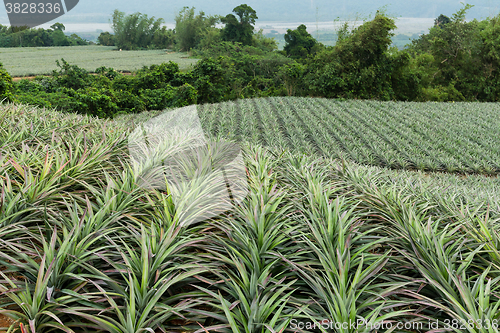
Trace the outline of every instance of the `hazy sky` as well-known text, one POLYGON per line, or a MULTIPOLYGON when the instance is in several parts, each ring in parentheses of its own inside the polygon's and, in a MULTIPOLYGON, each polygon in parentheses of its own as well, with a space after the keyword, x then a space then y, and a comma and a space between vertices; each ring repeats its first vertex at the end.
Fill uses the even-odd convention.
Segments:
MULTIPOLYGON (((337 18, 346 19, 363 18, 372 14, 378 9, 385 8, 387 13, 396 17, 407 17, 434 18, 442 14, 450 16, 462 7, 461 0, 418 0, 414 1, 390 0, 254 0, 247 1, 239 0, 216 1, 212 0, 178 0, 174 1, 156 0, 109 0, 105 1, 97 0, 80 0, 78 4, 73 10, 54 21, 65 23, 106 23, 114 9, 118 9, 127 13, 140 12, 152 16, 164 18, 166 22, 174 22, 175 14, 184 6, 194 6, 198 10, 203 10, 208 14, 215 14, 226 15, 236 6, 242 3, 246 3, 256 10, 260 21, 287 22, 318 22, 332 21, 337 18)), ((500 0, 468 0, 467 2, 476 6, 469 12, 468 18, 482 18, 499 14, 500 8, 500 0)), ((0 23, 8 24, 8 19, 4 8, 0 13, 0 23)))

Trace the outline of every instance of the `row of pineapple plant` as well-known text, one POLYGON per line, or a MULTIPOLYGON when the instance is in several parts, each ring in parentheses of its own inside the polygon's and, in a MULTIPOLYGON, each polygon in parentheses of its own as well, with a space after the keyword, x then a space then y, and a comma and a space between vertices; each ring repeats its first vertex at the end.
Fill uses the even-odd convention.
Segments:
POLYGON ((408 169, 430 171, 440 171, 457 173, 496 174, 500 171, 500 150, 497 144, 496 134, 498 130, 498 105, 494 103, 418 103, 363 101, 343 101, 309 98, 274 97, 276 98, 241 100, 203 106, 199 112, 207 131, 219 133, 233 140, 243 140, 266 146, 286 147, 296 152, 307 153, 315 152, 331 158, 346 158, 360 163, 388 167, 394 169, 408 169))
POLYGON ((127 138, 132 128, 155 115, 148 113, 111 120, 101 120, 16 105, 6 105, 0 110, 0 314, 11 318, 13 324, 5 331, 36 332, 285 332, 423 332, 431 330, 461 332, 497 332, 500 319, 500 247, 498 210, 474 199, 474 193, 460 197, 405 181, 409 176, 389 177, 386 172, 312 154, 303 154, 242 143, 249 192, 245 199, 223 214, 197 223, 183 224, 181 212, 168 191, 149 189, 138 186, 138 175, 129 162, 127 138))

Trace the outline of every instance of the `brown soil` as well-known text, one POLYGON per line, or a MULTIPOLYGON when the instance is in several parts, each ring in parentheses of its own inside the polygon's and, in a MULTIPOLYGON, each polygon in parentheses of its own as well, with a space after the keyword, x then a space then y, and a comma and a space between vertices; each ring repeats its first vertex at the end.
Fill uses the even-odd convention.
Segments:
POLYGON ((35 76, 26 76, 22 77, 12 77, 12 80, 15 82, 17 82, 23 79, 26 79, 31 80, 35 78, 35 76))
POLYGON ((2 331, 2 328, 7 328, 12 324, 12 320, 2 315, 0 315, 0 333, 4 333, 6 331, 2 331))
MULTIPOLYGON (((12 80, 15 82, 17 82, 23 79, 33 80, 36 76, 19 76, 17 77, 12 77, 12 80)), ((132 73, 130 72, 120 72, 121 74, 126 75, 132 75, 132 73)), ((98 75, 95 73, 90 73, 93 75, 98 75)), ((47 74, 46 76, 48 76, 47 74)))

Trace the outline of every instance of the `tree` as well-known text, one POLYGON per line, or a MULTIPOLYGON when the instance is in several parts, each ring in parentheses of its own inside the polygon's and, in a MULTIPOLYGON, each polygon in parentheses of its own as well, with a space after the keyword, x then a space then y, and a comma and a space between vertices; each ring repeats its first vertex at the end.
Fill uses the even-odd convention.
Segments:
POLYGON ((68 37, 64 32, 65 28, 63 24, 59 23, 55 23, 48 29, 39 28, 19 29, 19 27, 6 27, 0 26, 0 45, 3 47, 19 47, 58 46, 82 45, 86 45, 89 43, 74 33, 68 37))
MULTIPOLYGON (((129 15, 125 15, 125 13, 115 10, 112 16, 112 26, 115 38, 115 44, 118 48, 127 50, 134 49, 147 48, 151 46, 155 33, 160 30, 164 20, 160 18, 156 19, 153 17, 149 18, 146 14, 136 13, 129 15)), ((155 47, 163 47, 157 45, 155 47)))
POLYGON ((373 98, 386 100, 395 97, 391 84, 394 68, 399 66, 397 61, 406 59, 391 56, 389 48, 392 42, 393 31, 396 27, 395 20, 378 11, 373 20, 364 23, 352 31, 343 30, 342 36, 332 50, 324 50, 308 62, 308 72, 304 83, 311 88, 313 94, 327 97, 364 98, 368 99, 373 98))
POLYGON ((437 18, 435 19, 434 24, 435 27, 440 26, 438 27, 443 27, 447 24, 451 22, 451 19, 449 17, 442 14, 437 18))
POLYGON ((158 48, 166 48, 170 47, 174 44, 175 40, 175 38, 174 31, 171 29, 167 29, 164 25, 162 28, 158 30, 154 33, 153 38, 151 42, 153 47, 158 48))
POLYGON ((54 31, 58 30, 59 31, 63 31, 65 30, 65 26, 61 23, 59 23, 57 22, 50 26, 50 28, 54 30, 54 31))
MULTIPOLYGON (((419 39, 415 40, 409 50, 418 55, 428 54, 432 56, 433 60, 432 65, 420 68, 421 71, 432 78, 430 83, 431 87, 425 87, 444 91, 454 99, 458 98, 462 99, 466 96, 470 97, 474 95, 481 94, 484 89, 482 86, 483 67, 481 63, 481 58, 482 40, 479 27, 479 22, 475 20, 471 21, 465 21, 466 12, 473 6, 466 5, 452 16, 449 22, 445 24, 440 23, 430 29, 428 34, 422 35, 419 39), (429 69, 434 72, 428 73, 429 69)), ((424 99, 434 99, 428 96, 424 99)), ((439 17, 436 21, 440 21, 439 17)))
POLYGON ((483 73, 482 77, 484 84, 483 94, 486 96, 481 96, 483 100, 496 101, 500 101, 500 13, 497 16, 483 21, 485 26, 481 32, 481 36, 483 41, 482 49, 481 53, 482 57, 483 73))
POLYGON ((394 19, 390 18, 383 14, 377 11, 374 19, 364 23, 343 39, 338 41, 335 50, 336 56, 340 58, 345 64, 357 62, 363 67, 366 67, 375 64, 383 63, 384 56, 392 42, 393 32, 396 27, 394 19))
POLYGON ((221 19, 217 16, 213 16, 205 17, 205 13, 201 10, 195 17, 195 8, 184 7, 176 16, 175 38, 176 40, 178 49, 182 51, 189 51, 189 50, 197 47, 201 40, 203 35, 221 19))
POLYGON ((424 94, 421 100, 462 100, 498 101, 500 97, 500 37, 500 15, 480 21, 474 20, 466 21, 466 13, 473 6, 465 5, 459 11, 452 15, 450 21, 444 24, 443 15, 436 19, 437 24, 429 30, 429 32, 413 42, 409 49, 414 55, 416 68, 427 78, 423 87, 424 94), (422 65, 418 64, 418 59, 431 59, 422 65))
POLYGON ((88 42, 79 36, 77 34, 73 33, 68 38, 73 45, 88 45, 88 42))
POLYGON ((52 44, 55 46, 67 46, 71 45, 71 42, 70 41, 64 33, 63 31, 58 29, 59 30, 55 30, 51 33, 52 39, 52 44))
POLYGON ((114 46, 115 44, 114 35, 113 35, 108 32, 101 32, 101 33, 98 37, 98 42, 100 45, 109 46, 114 46))
POLYGON ((284 35, 285 43, 284 52, 285 50, 286 54, 292 58, 304 58, 313 53, 313 50, 317 43, 317 41, 308 33, 304 24, 302 24, 294 30, 288 29, 286 34, 284 35))
POLYGON ((239 17, 239 22, 235 15, 231 14, 225 15, 227 16, 220 20, 226 25, 222 31, 222 38, 226 41, 239 42, 245 45, 251 45, 255 21, 258 18, 255 11, 249 6, 245 4, 241 4, 233 9, 233 13, 239 17))

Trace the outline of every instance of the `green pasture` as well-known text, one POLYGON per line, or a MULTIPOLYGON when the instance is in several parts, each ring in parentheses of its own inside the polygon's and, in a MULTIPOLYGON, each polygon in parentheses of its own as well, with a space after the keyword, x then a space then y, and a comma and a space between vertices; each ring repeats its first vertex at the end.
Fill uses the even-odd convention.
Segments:
POLYGON ((7 48, 0 48, 0 62, 3 63, 5 69, 13 76, 29 76, 43 74, 48 74, 57 69, 56 60, 63 58, 71 64, 77 65, 89 71, 93 71, 97 68, 103 66, 113 68, 120 71, 133 71, 152 64, 159 64, 165 62, 172 61, 178 63, 181 70, 187 69, 192 65, 196 63, 197 59, 190 58, 187 53, 174 52, 162 50, 119 51, 114 47, 106 46, 91 45, 87 46, 51 47, 7 48))

